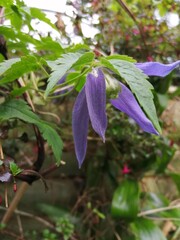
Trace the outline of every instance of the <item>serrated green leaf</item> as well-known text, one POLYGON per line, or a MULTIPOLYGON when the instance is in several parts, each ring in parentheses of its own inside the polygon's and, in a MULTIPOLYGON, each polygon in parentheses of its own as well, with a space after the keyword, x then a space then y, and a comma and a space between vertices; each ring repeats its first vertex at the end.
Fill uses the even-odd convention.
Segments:
POLYGON ((147 81, 147 76, 132 63, 122 60, 112 59, 108 62, 112 65, 111 70, 114 68, 118 73, 127 83, 132 91, 135 95, 139 103, 144 110, 147 115, 154 125, 156 129, 160 132, 161 132, 161 128, 159 124, 153 99, 153 95, 151 89, 152 91, 153 87, 149 81, 147 81))
POLYGON ((55 157, 58 165, 59 163, 60 165, 62 150, 63 144, 61 139, 60 137, 54 129, 46 122, 42 120, 33 112, 32 112, 30 108, 25 101, 18 99, 20 100, 15 99, 11 99, 7 101, 0 105, 0 120, 2 121, 11 119, 16 118, 21 120, 25 122, 33 124, 37 126, 42 134, 43 137, 52 148, 55 157))
POLYGON ((115 191, 113 197, 111 209, 111 212, 114 217, 127 219, 131 220, 137 217, 138 212, 139 208, 139 189, 138 184, 136 181, 128 180, 124 180, 115 191))
POLYGON ((9 39, 15 39, 16 33, 15 34, 14 29, 7 26, 0 26, 0 31, 3 36, 9 39))
POLYGON ((48 80, 48 84, 45 93, 45 97, 47 97, 49 93, 57 83, 65 74, 73 65, 81 56, 81 54, 77 53, 69 53, 67 54, 63 54, 61 58, 60 58, 55 61, 47 61, 47 63, 52 70, 53 71, 51 74, 49 79, 48 80))
POLYGON ((116 54, 109 56, 104 59, 110 60, 114 59, 128 61, 129 62, 136 63, 136 60, 131 57, 126 55, 121 55, 116 54))
POLYGON ((16 63, 12 64, 13 60, 12 62, 8 62, 11 60, 4 61, 2 67, 2 69, 6 68, 7 70, 4 72, 2 77, 0 81, 0 85, 11 82, 22 76, 23 74, 28 73, 32 71, 33 71, 37 70, 39 66, 37 60, 34 56, 25 56, 21 58, 19 62, 19 60, 15 60, 15 62, 16 63), (6 64, 8 64, 8 70, 6 64))
POLYGON ((50 37, 49 36, 47 37, 42 37, 40 41, 37 41, 36 45, 35 46, 37 50, 44 50, 48 51, 57 52, 58 54, 59 55, 63 53, 64 51, 64 50, 59 42, 55 41, 50 37))
POLYGON ((5 38, 15 40, 14 45, 16 45, 16 42, 19 43, 18 41, 20 40, 22 42, 27 44, 29 43, 36 44, 37 40, 28 34, 18 31, 15 28, 11 27, 12 28, 5 26, 0 26, 1 35, 2 33, 4 37, 5 35, 5 38))
POLYGON ((109 62, 110 61, 103 57, 99 59, 101 60, 100 61, 103 66, 111 70, 118 75, 119 75, 119 73, 117 69, 109 62))
POLYGON ((1 64, 0 62, 0 76, 2 76, 2 74, 8 70, 10 68, 11 68, 12 65, 22 60, 19 58, 15 58, 13 59, 7 60, 2 62, 1 64))
POLYGON ((5 14, 7 15, 11 22, 11 25, 17 29, 18 30, 20 30, 22 26, 22 17, 20 12, 17 6, 15 5, 11 5, 10 8, 6 8, 5 10, 5 14))
POLYGON ((26 55, 29 55, 31 53, 30 49, 27 48, 27 41, 26 43, 21 41, 22 42, 15 42, 9 41, 8 46, 8 50, 11 51, 11 50, 14 51, 15 49, 15 52, 16 50, 15 55, 16 53, 20 55, 20 54, 28 56, 26 55))
POLYGON ((49 18, 47 18, 45 13, 43 13, 40 9, 36 8, 30 8, 30 12, 32 17, 35 18, 36 18, 46 23, 52 27, 53 29, 57 30, 56 26, 53 24, 52 23, 49 18))
POLYGON ((73 45, 66 48, 66 51, 69 52, 75 52, 83 50, 83 51, 86 50, 90 50, 90 47, 88 45, 84 44, 75 44, 77 45, 73 45))
POLYGON ((138 218, 135 222, 130 225, 131 230, 134 234, 136 238, 136 240, 167 240, 160 230, 157 225, 156 225, 150 220, 149 220, 142 218, 138 218))
POLYGON ((22 172, 23 170, 18 167, 17 164, 11 161, 10 164, 10 169, 12 173, 13 176, 15 176, 22 172))
POLYGON ((81 76, 79 80, 78 81, 78 85, 77 83, 76 89, 79 93, 85 84, 86 80, 86 76, 81 76))
POLYGON ((1 4, 0 2, 1 6, 6 7, 11 6, 9 5, 13 5, 14 1, 12 0, 1 0, 1 4))
POLYGON ((93 52, 88 52, 84 54, 83 54, 72 67, 75 67, 83 65, 83 66, 89 64, 93 61, 94 57, 95 56, 93 52))
POLYGON ((18 97, 22 95, 24 93, 29 89, 30 85, 26 85, 27 86, 19 88, 15 88, 10 92, 10 96, 14 97, 18 97))

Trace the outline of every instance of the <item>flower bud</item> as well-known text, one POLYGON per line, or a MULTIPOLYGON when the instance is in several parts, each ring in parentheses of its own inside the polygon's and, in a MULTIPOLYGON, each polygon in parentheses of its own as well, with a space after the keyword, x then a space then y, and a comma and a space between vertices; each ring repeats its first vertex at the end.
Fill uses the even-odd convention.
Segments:
POLYGON ((17 190, 17 186, 16 182, 14 182, 13 187, 13 191, 16 192, 17 190))

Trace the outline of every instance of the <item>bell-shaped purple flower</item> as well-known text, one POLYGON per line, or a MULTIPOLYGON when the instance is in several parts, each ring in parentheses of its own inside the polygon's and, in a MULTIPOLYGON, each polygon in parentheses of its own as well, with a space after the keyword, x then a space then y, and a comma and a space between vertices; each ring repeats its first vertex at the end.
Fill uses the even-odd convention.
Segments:
POLYGON ((158 134, 158 133, 151 122, 146 116, 140 107, 133 94, 132 93, 124 84, 120 83, 121 87, 121 92, 120 90, 118 98, 114 99, 111 99, 110 101, 113 106, 119 110, 125 113, 130 117, 140 126, 142 130, 149 133, 158 134))
POLYGON ((105 141, 105 133, 107 126, 106 107, 106 85, 103 72, 99 69, 95 73, 95 75, 91 73, 87 75, 87 78, 85 88, 86 98, 88 110, 92 126, 96 133, 105 141))
POLYGON ((150 62, 140 63, 136 63, 136 67, 137 67, 143 71, 146 75, 151 76, 156 76, 165 77, 167 75, 174 69, 178 66, 180 65, 180 60, 177 61, 170 64, 164 64, 157 62, 150 62))
POLYGON ((73 110, 72 119, 72 123, 73 133, 75 145, 75 150, 79 165, 80 168, 82 164, 85 157, 87 145, 87 141, 88 127, 89 119, 91 122, 91 124, 96 133, 105 141, 105 133, 107 126, 107 118, 105 110, 106 106, 106 88, 104 76, 103 72, 99 68, 95 73, 91 74, 91 73, 88 74, 85 86, 79 94, 76 100, 73 110))
POLYGON ((84 159, 86 154, 87 143, 87 139, 89 120, 89 115, 86 98, 85 89, 84 87, 77 97, 74 105, 72 117, 73 120, 72 123, 73 132, 75 147, 76 156, 80 167, 84 159))
MULTIPOLYGON (((107 127, 106 104, 106 84, 104 75, 101 69, 95 69, 93 73, 88 73, 85 86, 79 94, 75 102, 73 110, 72 121, 73 133, 75 146, 75 150, 78 162, 80 168, 84 160, 86 152, 87 144, 88 126, 90 121, 93 128, 98 135, 105 141, 105 132, 107 127)), ((158 134, 152 123, 146 116, 139 105, 136 99, 130 90, 123 84, 119 82, 120 86, 120 90, 117 98, 114 99, 110 99, 111 104, 117 109, 125 113, 130 117, 146 132, 154 134, 158 134)), ((175 67, 179 65, 180 61, 170 64, 166 65, 154 62, 142 63, 136 64, 137 67, 149 75, 160 76, 165 76, 171 72, 175 67)))

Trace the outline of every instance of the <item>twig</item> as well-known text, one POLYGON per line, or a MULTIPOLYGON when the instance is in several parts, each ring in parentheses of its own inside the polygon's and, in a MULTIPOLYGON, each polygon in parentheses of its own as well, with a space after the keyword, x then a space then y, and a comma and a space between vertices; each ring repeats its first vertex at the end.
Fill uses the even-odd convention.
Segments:
MULTIPOLYGON (((28 92, 26 90, 25 94, 25 98, 28 103, 31 107, 34 112, 35 112, 35 108, 33 103, 28 92)), ((26 86, 22 78, 20 78, 17 80, 19 85, 21 86, 19 87, 25 87, 26 86)))
POLYGON ((114 233, 117 239, 118 240, 122 240, 118 233, 116 232, 114 233))
POLYGON ((180 221, 180 218, 170 218, 166 217, 168 218, 164 217, 153 217, 149 216, 145 216, 143 217, 149 219, 153 220, 166 221, 180 221))
POLYGON ((1 233, 5 234, 12 237, 13 239, 17 239, 20 237, 18 235, 12 232, 12 229, 10 230, 11 229, 7 230, 3 230, 5 229, 1 230, 1 233))
POLYGON ((21 219, 19 214, 17 212, 17 220, 19 228, 20 235, 23 240, 24 237, 23 228, 21 219))
POLYGON ((5 199, 5 206, 7 209, 9 205, 8 202, 8 187, 6 182, 5 184, 5 191, 4 195, 5 199))
MULTIPOLYGON (((127 13, 137 26, 139 30, 140 34, 145 50, 148 51, 147 46, 143 30, 141 24, 139 24, 136 18, 132 12, 130 10, 126 4, 123 0, 117 0, 117 1, 119 4, 125 11, 127 13)), ((147 51, 147 56, 148 54, 148 53, 147 51)))
MULTIPOLYGON (((46 226, 54 230, 56 230, 54 226, 54 225, 49 222, 38 216, 33 215, 33 214, 18 210, 15 210, 14 213, 19 215, 22 216, 32 218, 42 223, 46 226)), ((6 210, 6 209, 0 206, 1 211, 2 210, 6 210)))
MULTIPOLYGON (((5 205, 7 209, 8 207, 8 187, 6 182, 5 185, 5 191, 4 195, 5 199, 5 205)), ((0 158, 3 162, 4 160, 4 155, 1 142, 0 143, 0 158)))
POLYGON ((57 121, 57 123, 60 123, 61 122, 60 117, 56 114, 50 112, 46 112, 37 110, 37 112, 44 115, 48 115, 54 117, 57 121))
POLYGON ((172 221, 166 221, 162 229, 162 231, 165 237, 167 237, 170 231, 171 232, 175 227, 172 221))
POLYGON ((142 212, 138 214, 138 217, 146 216, 147 215, 156 213, 164 211, 166 211, 174 209, 180 208, 180 204, 177 204, 179 205, 165 207, 154 209, 149 210, 142 212))
POLYGON ((1 141, 0 143, 0 158, 3 162, 4 159, 4 157, 1 141))
POLYGON ((180 236, 180 226, 175 233, 171 240, 178 240, 180 236))
POLYGON ((16 192, 15 196, 12 201, 9 207, 4 215, 2 220, 1 223, 6 225, 11 217, 16 208, 18 204, 25 192, 28 187, 28 183, 24 182, 23 182, 18 189, 17 194, 16 192))

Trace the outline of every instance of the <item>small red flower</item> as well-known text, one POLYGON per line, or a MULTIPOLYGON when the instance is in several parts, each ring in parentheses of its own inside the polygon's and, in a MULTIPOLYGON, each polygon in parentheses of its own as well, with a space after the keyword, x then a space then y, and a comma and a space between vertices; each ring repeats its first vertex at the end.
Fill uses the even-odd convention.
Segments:
POLYGON ((174 144, 174 140, 171 139, 169 145, 171 148, 174 144))
POLYGON ((128 174, 131 172, 131 168, 130 170, 127 164, 124 164, 122 171, 122 173, 123 175, 128 174))
POLYGON ((148 62, 152 62, 153 61, 153 57, 152 56, 148 56, 147 59, 148 62))

